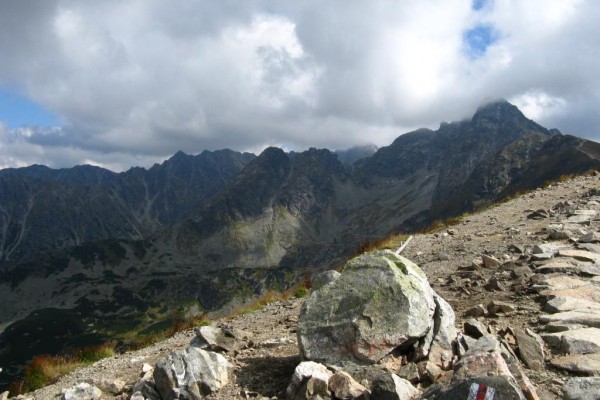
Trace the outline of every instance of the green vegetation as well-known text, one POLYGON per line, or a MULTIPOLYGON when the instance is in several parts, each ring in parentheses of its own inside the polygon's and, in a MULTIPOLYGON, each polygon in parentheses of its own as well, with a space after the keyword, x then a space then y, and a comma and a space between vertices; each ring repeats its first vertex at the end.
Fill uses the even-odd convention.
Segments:
POLYGON ((294 292, 294 297, 299 298, 303 298, 309 295, 309 291, 307 288, 301 287, 294 292))

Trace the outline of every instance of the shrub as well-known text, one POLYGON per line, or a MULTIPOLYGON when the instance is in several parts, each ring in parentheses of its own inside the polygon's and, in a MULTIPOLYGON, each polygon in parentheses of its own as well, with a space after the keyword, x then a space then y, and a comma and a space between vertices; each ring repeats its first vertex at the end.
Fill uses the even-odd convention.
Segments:
POLYGON ((307 296, 309 294, 309 290, 308 289, 304 287, 301 287, 297 289, 296 290, 294 293, 294 297, 298 298, 302 298, 307 296))

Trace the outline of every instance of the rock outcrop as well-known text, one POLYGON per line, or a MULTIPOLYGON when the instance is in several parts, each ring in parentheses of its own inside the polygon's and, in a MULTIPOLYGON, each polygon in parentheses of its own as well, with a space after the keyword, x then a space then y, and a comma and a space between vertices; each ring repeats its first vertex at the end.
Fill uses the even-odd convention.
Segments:
POLYGON ((163 399, 186 399, 195 400, 217 391, 229 382, 232 366, 222 355, 191 346, 182 351, 175 351, 158 363, 155 368, 153 374, 156 386, 163 399))
POLYGON ((447 304, 435 300, 435 294, 429 285, 426 277, 419 267, 410 261, 391 252, 365 253, 349 262, 340 277, 314 291, 304 304, 298 324, 298 336, 301 353, 305 359, 334 364, 343 361, 349 361, 361 364, 375 364, 394 351, 408 354, 419 346, 422 350, 422 356, 426 356, 432 347, 441 343, 443 348, 455 338, 450 337, 454 328, 453 315, 447 304), (446 329, 451 326, 450 332, 439 334, 440 328, 446 329))

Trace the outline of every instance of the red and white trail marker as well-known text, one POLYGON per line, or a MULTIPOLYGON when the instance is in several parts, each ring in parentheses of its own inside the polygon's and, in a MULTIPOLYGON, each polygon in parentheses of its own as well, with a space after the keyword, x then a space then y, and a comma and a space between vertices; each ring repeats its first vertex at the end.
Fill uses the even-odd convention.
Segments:
POLYGON ((470 388, 469 396, 468 396, 467 400, 493 400, 495 392, 494 388, 487 386, 483 384, 473 383, 470 388))

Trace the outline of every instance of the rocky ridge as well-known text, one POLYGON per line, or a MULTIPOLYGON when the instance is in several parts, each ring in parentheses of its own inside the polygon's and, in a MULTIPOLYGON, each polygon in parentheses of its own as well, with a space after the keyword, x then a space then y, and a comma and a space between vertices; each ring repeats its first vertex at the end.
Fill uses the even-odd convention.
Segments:
MULTIPOLYGON (((416 395, 411 386, 425 391, 421 398, 444 398, 472 390, 471 379, 486 375, 478 384, 497 389, 499 398, 504 382, 515 398, 566 399, 593 399, 598 388, 600 355, 597 331, 600 327, 597 316, 600 299, 600 289, 598 285, 600 250, 598 242, 600 202, 600 178, 598 174, 579 177, 522 195, 486 211, 463 218, 462 222, 438 232, 415 236, 402 255, 416 262, 427 277, 433 290, 448 302, 456 315, 456 327, 460 331, 456 338, 451 369, 419 367, 419 362, 413 363, 406 353, 376 359, 376 367, 389 373, 389 378, 381 380, 370 379, 351 368, 344 372, 316 367, 312 381, 302 367, 297 336, 300 327, 297 322, 303 300, 297 299, 272 304, 255 313, 215 322, 216 331, 226 338, 221 345, 193 332, 182 333, 169 340, 134 353, 123 354, 68 375, 56 384, 33 393, 34 398, 47 399, 63 396, 62 391, 83 383, 104 389, 102 398, 130 398, 135 385, 143 398, 152 398, 151 394, 139 380, 170 353, 198 346, 198 341, 212 342, 203 352, 220 352, 225 360, 224 369, 229 370, 227 384, 220 380, 218 391, 207 384, 197 386, 199 393, 213 399, 256 398, 286 398, 286 392, 293 382, 316 393, 320 390, 340 398, 360 398, 370 391, 374 398, 388 398, 382 393, 406 391, 405 398, 416 395), (119 391, 114 384, 117 380, 124 382, 119 391)), ((306 303, 321 290, 337 282, 339 278, 315 291, 306 303)), ((411 345, 416 345, 423 337, 421 332, 417 341, 411 339, 411 345)))

